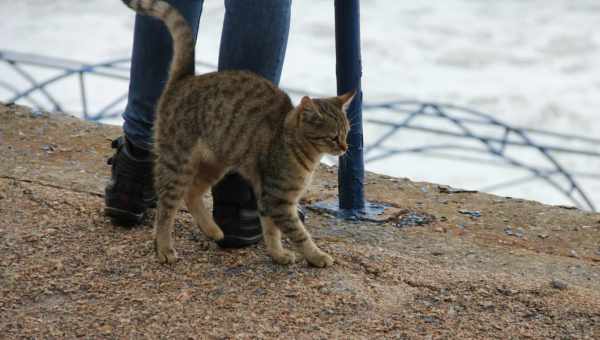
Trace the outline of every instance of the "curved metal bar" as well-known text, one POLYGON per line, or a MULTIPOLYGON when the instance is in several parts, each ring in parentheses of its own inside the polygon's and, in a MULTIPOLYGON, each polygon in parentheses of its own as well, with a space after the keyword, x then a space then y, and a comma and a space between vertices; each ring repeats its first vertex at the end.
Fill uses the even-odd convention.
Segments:
POLYGON ((127 98, 127 94, 125 94, 120 96, 116 99, 111 102, 104 107, 100 109, 98 113, 96 114, 92 120, 97 120, 102 119, 103 116, 108 114, 107 112, 111 109, 113 108, 121 102, 125 101, 127 98))
MULTIPOLYGON (((369 153, 369 151, 374 149, 380 146, 384 141, 392 136, 397 130, 397 128, 395 128, 390 131, 382 136, 376 141, 372 144, 365 147, 366 150, 365 155, 369 153)), ((420 109, 412 113, 406 118, 405 118, 403 122, 398 125, 400 126, 405 126, 409 124, 416 116, 423 113, 426 105, 422 105, 420 109)))
MULTIPOLYGON (((559 192, 565 196, 579 208, 583 208, 586 206, 570 195, 570 192, 573 187, 569 190, 565 189, 558 183, 551 178, 554 174, 560 174, 560 172, 556 170, 546 170, 542 171, 510 158, 506 158, 502 157, 501 159, 507 166, 524 169, 531 173, 528 177, 532 179, 539 179, 543 180, 553 187, 559 192)), ((397 152, 394 150, 387 153, 381 158, 376 157, 366 160, 369 161, 374 161, 384 159, 400 153, 430 153, 431 150, 440 149, 456 148, 456 146, 450 145, 432 145, 420 147, 410 148, 397 152)), ((456 161, 461 160, 465 160, 464 157, 457 157, 453 155, 435 154, 438 158, 443 158, 456 161)), ((466 159, 469 161, 479 161, 480 164, 482 160, 472 159, 466 159)), ((506 183, 505 187, 512 186, 512 183, 506 183)), ((491 161, 483 161, 486 163, 491 163, 494 165, 491 161)), ((586 197, 580 194, 579 196, 586 197)), ((480 189, 484 191, 488 190, 480 189)))
MULTIPOLYGON (((543 179, 549 184, 554 187, 575 203, 580 204, 571 194, 574 190, 583 199, 585 203, 590 209, 595 210, 594 205, 584 192, 579 187, 571 175, 563 169, 556 159, 548 153, 548 148, 543 146, 539 146, 534 143, 522 132, 506 125, 485 114, 477 113, 480 117, 485 119, 492 124, 504 128, 504 135, 502 139, 496 139, 493 141, 501 143, 501 149, 496 148, 491 142, 492 138, 480 136, 467 127, 464 122, 448 114, 439 106, 435 104, 431 104, 427 106, 434 109, 434 114, 452 123, 462 131, 463 134, 440 130, 435 132, 466 138, 478 140, 487 148, 488 152, 504 159, 510 163, 528 170, 534 175, 543 179), (557 172, 561 174, 567 181, 570 185, 570 190, 563 189, 560 185, 547 176, 542 175, 537 169, 528 166, 505 155, 505 145, 509 143, 507 137, 512 133, 520 137, 523 141, 522 145, 535 148, 543 155, 545 159, 553 165, 557 172)), ((407 124, 397 124, 396 132, 400 127, 415 128, 407 124)), ((473 110, 465 110, 470 113, 477 112, 473 110)), ((436 129, 421 128, 424 130, 434 130, 436 129)), ((426 112, 421 107, 420 112, 426 112)), ((386 105, 389 109, 392 105, 386 105)), ((386 134, 391 137, 392 133, 386 134)))
MULTIPOLYGON (((34 78, 14 62, 8 62, 9 65, 19 74, 28 81, 31 85, 35 86, 36 82, 34 78)), ((46 89, 43 88, 39 90, 54 106, 54 110, 59 111, 63 111, 60 105, 49 93, 46 89)))
MULTIPOLYGON (((19 94, 19 90, 11 85, 1 80, 0 81, 0 86, 15 94, 19 94)), ((22 99, 26 100, 32 104, 36 109, 40 109, 44 107, 33 98, 29 96, 26 97, 22 99)))
MULTIPOLYGON (((600 139, 596 138, 573 135, 558 132, 541 130, 532 128, 516 126, 509 126, 497 120, 490 115, 473 109, 456 105, 440 102, 430 102, 428 103, 442 108, 459 110, 471 114, 486 118, 486 121, 464 118, 460 118, 463 122, 481 125, 489 125, 490 122, 496 125, 504 126, 509 128, 532 133, 554 137, 600 144, 600 139)), ((381 109, 392 110, 396 112, 412 113, 415 109, 403 109, 402 106, 412 105, 416 106, 422 104, 422 102, 411 100, 405 100, 403 101, 398 101, 382 103, 369 103, 364 105, 364 110, 372 110, 381 109)))
POLYGON ((57 76, 52 77, 20 93, 14 97, 9 99, 10 102, 15 102, 20 99, 31 94, 31 93, 59 80, 63 79, 77 72, 73 71, 65 71, 65 72, 57 76))
MULTIPOLYGON (((454 137, 471 138, 465 135, 441 129, 436 129, 418 125, 408 125, 404 126, 399 124, 391 123, 386 121, 375 119, 366 119, 365 122, 379 125, 392 126, 397 129, 405 128, 454 137)), ((573 149, 550 146, 540 146, 549 151, 564 153, 576 154, 594 157, 600 157, 600 152, 588 151, 584 151, 573 149)), ((495 142, 512 146, 526 147, 530 147, 533 145, 525 142, 518 142, 505 140, 492 137, 484 137, 492 142, 495 142)))
MULTIPOLYGON (((490 165, 495 167, 514 168, 515 166, 499 160, 487 158, 453 154, 447 154, 435 152, 437 150, 456 150, 488 155, 489 153, 483 149, 457 144, 436 144, 432 145, 425 145, 417 147, 407 148, 392 148, 383 146, 379 148, 380 153, 365 160, 367 163, 371 163, 383 160, 390 157, 402 154, 413 153, 420 153, 434 156, 438 158, 483 164, 490 165)), ((582 178, 588 178, 596 180, 600 180, 600 174, 595 172, 575 171, 570 171, 572 175, 582 178)), ((555 170, 554 169, 538 167, 538 170, 549 173, 555 170)))

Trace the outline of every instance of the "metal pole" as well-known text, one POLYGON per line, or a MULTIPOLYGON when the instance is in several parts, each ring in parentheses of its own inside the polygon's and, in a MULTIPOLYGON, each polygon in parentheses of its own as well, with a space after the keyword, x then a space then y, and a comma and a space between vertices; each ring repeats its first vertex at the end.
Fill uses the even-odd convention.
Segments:
POLYGON ((349 149, 346 154, 339 159, 338 183, 339 191, 339 209, 354 216, 363 213, 365 208, 364 193, 364 170, 363 147, 362 106, 361 78, 362 74, 361 65, 360 42, 359 0, 335 0, 335 23, 337 91, 339 95, 355 89, 357 93, 347 113, 348 118, 352 126, 348 138, 349 149))

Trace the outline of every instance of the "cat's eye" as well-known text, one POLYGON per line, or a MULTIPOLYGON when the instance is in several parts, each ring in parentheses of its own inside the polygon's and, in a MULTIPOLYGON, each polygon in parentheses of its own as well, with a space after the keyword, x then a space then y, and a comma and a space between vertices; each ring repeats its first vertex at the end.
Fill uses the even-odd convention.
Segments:
POLYGON ((336 136, 331 138, 331 141, 337 142, 338 141, 338 137, 339 137, 337 134, 336 136))

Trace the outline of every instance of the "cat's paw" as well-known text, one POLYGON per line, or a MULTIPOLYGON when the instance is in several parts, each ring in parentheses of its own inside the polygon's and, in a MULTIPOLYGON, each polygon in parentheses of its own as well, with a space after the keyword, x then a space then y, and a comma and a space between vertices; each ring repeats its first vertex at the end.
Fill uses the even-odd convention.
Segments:
POLYGON ((224 236, 224 234, 220 228, 216 226, 215 227, 205 231, 206 235, 210 238, 215 241, 219 241, 223 240, 224 236))
POLYGON ((322 268, 327 267, 333 265, 334 261, 332 257, 328 254, 324 252, 320 251, 316 252, 314 252, 309 255, 305 255, 306 259, 308 263, 316 267, 322 268))
POLYGON ((172 246, 160 246, 155 240, 155 251, 157 258, 160 263, 167 264, 172 264, 176 262, 178 258, 177 254, 175 250, 172 246))
POLYGON ((272 254, 273 261, 279 264, 285 265, 294 263, 296 260, 296 256, 294 252, 286 250, 283 251, 275 254, 272 254))

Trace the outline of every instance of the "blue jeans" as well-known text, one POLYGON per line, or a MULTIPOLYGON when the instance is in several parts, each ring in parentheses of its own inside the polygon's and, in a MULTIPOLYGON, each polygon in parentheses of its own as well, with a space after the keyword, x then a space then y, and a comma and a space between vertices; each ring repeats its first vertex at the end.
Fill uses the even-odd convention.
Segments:
MULTIPOLYGON (((218 70, 241 69, 252 71, 278 84, 280 79, 287 42, 290 20, 291 0, 225 0, 225 16, 220 46, 218 66, 218 70)), ((145 149, 150 149, 152 145, 152 130, 155 114, 155 107, 166 82, 172 53, 172 40, 165 26, 155 18, 137 15, 135 23, 128 102, 123 116, 124 120, 123 130, 128 140, 136 146, 145 149)), ((200 16, 202 11, 203 0, 166 0, 184 16, 197 37, 200 16)))

